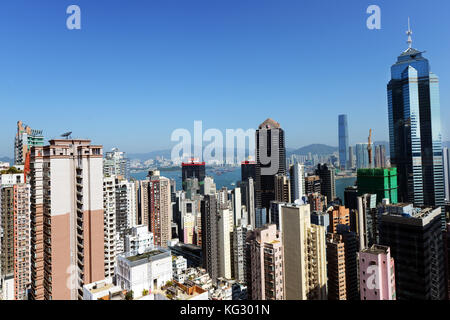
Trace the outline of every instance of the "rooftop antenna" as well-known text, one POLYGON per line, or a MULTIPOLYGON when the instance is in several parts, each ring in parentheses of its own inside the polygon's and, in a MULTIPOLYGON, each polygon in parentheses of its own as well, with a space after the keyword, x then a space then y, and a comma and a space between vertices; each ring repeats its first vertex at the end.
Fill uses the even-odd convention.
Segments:
POLYGON ((412 47, 412 37, 411 37, 413 33, 410 26, 410 19, 408 16, 408 31, 406 33, 408 37, 407 44, 408 42, 408 48, 411 49, 412 47))
POLYGON ((71 136, 72 132, 67 132, 61 135, 61 137, 66 138, 66 140, 72 139, 71 138, 71 136))

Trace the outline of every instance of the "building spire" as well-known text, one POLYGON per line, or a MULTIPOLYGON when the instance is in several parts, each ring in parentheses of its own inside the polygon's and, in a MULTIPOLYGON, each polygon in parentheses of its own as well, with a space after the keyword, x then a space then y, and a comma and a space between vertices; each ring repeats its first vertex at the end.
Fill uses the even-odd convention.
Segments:
POLYGON ((408 48, 411 49, 412 47, 412 37, 411 37, 413 33, 410 26, 410 19, 408 16, 408 31, 406 33, 408 37, 407 44, 408 42, 408 48))

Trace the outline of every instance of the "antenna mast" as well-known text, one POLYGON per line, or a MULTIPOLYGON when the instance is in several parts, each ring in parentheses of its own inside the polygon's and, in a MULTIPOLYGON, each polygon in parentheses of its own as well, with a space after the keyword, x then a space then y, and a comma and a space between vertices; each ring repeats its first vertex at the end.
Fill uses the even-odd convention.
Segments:
POLYGON ((408 42, 408 48, 412 49, 412 37, 411 37, 413 33, 410 26, 410 19, 408 16, 408 31, 406 33, 408 37, 407 44, 408 42))

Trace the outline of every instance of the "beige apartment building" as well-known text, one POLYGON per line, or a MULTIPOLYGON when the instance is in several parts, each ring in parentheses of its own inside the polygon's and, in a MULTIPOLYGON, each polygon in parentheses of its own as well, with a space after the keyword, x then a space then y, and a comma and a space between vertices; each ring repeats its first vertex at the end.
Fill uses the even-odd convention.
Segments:
POLYGON ((310 219, 310 205, 300 205, 286 204, 281 206, 282 214, 281 213, 283 227, 282 238, 284 253, 285 293, 286 300, 322 300, 327 299, 327 276, 326 253, 326 232, 325 227, 311 224, 310 219))
POLYGON ((172 213, 170 186, 170 179, 160 176, 158 172, 150 177, 149 186, 149 203, 150 207, 149 210, 150 226, 151 226, 150 230, 154 236, 154 243, 156 247, 168 248, 168 243, 172 237, 171 231, 172 213))
POLYGON ((69 300, 82 299, 83 293, 83 285, 103 279, 105 274, 104 263, 104 231, 102 146, 95 146, 90 144, 91 140, 71 139, 49 140, 50 145, 33 147, 31 151, 30 172, 31 182, 31 298, 41 300, 69 300))

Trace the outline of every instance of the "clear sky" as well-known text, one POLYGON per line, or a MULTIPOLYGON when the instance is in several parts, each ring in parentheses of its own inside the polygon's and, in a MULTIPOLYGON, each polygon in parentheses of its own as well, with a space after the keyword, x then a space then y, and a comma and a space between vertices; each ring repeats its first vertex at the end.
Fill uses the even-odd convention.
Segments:
POLYGON ((108 149, 116 146, 127 152, 144 152, 171 148, 170 135, 174 129, 183 128, 193 131, 193 120, 202 120, 204 129, 255 128, 269 116, 276 120, 285 128, 288 147, 299 147, 312 143, 338 144, 338 113, 348 113, 350 144, 366 141, 370 127, 375 140, 388 140, 386 86, 390 76, 390 67, 406 47, 407 17, 411 17, 415 49, 425 50, 433 71, 440 77, 441 109, 444 140, 450 140, 450 1, 382 0, 309 1, 291 0, 3 0, 0 5, 0 155, 11 156, 17 119, 36 129, 43 129, 46 138, 58 137, 62 132, 73 131, 73 137, 89 138, 108 149), (66 25, 66 9, 71 3, 81 7, 81 30, 67 30, 66 25), (366 27, 367 7, 373 4, 381 6, 381 30, 370 30, 366 27))

